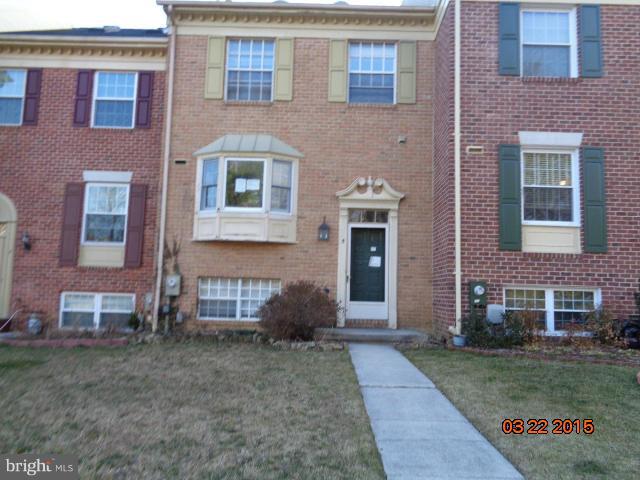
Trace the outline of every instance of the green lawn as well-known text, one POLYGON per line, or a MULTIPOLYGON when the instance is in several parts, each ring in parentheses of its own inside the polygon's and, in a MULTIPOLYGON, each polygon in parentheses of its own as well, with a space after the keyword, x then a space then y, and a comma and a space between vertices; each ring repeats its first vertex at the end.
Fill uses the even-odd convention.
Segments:
POLYGON ((81 478, 279 479, 284 478, 378 479, 384 476, 357 383, 347 352, 293 352, 252 345, 166 344, 107 349, 46 350, 0 347, 0 406, 3 416, 0 426, 0 453, 66 453, 79 456, 81 478))
POLYGON ((603 365, 482 356, 476 354, 435 349, 407 351, 406 356, 428 376, 467 417, 528 479, 571 479, 602 478, 622 480, 640 478, 640 387, 636 382, 634 368, 603 365), (501 421, 506 418, 547 418, 593 419, 596 432, 592 435, 506 435, 501 432, 501 421))

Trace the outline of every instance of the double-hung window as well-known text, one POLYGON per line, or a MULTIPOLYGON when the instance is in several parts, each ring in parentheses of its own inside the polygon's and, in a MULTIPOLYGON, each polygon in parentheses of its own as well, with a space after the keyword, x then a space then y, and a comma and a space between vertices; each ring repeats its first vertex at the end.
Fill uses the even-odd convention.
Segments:
POLYGON ((93 117, 93 126, 108 128, 133 128, 135 120, 135 107, 137 84, 137 74, 132 72, 101 72, 95 74, 93 117))
POLYGON ((577 77, 577 57, 576 18, 575 9, 554 10, 530 9, 523 9, 521 15, 522 68, 523 76, 528 77, 577 77))
POLYGON ((227 60, 226 99, 233 101, 272 101, 275 41, 267 39, 230 39, 227 43, 227 60))
POLYGON ((0 70, 0 125, 20 125, 22 121, 26 83, 26 70, 0 70))
POLYGON ((235 320, 254 321, 258 320, 256 311, 275 293, 279 293, 281 286, 280 280, 274 279, 221 278, 200 278, 199 283, 199 297, 198 318, 202 320, 235 320))
POLYGON ((540 330, 550 333, 561 333, 573 326, 580 326, 584 324, 587 314, 599 308, 601 301, 601 294, 599 289, 549 288, 509 287, 504 290, 504 305, 506 311, 530 311, 536 315, 537 323, 540 330))
POLYGON ((83 243, 124 244, 127 221, 129 194, 129 184, 111 184, 87 183, 85 193, 84 215, 83 226, 83 243))
POLYGON ((547 151, 523 150, 522 154, 523 224, 536 225, 578 226, 580 221, 579 210, 579 184, 578 155, 577 151, 547 151))
POLYGON ((67 328, 97 329, 101 328, 124 329, 128 328, 131 315, 135 309, 135 296, 128 294, 110 294, 76 293, 62 293, 60 315, 60 327, 67 328))
POLYGON ((201 161, 200 174, 200 191, 199 208, 200 212, 222 211, 242 213, 263 212, 270 211, 274 213, 288 214, 292 213, 294 177, 293 172, 293 162, 279 159, 220 157, 215 158, 206 158, 201 161))
POLYGON ((219 161, 216 157, 211 159, 206 159, 203 161, 202 174, 202 181, 200 203, 200 210, 213 210, 217 207, 218 175, 219 161))
POLYGON ((395 43, 383 42, 349 42, 349 103, 372 103, 393 104, 395 100, 396 68, 396 62, 397 52, 395 43))

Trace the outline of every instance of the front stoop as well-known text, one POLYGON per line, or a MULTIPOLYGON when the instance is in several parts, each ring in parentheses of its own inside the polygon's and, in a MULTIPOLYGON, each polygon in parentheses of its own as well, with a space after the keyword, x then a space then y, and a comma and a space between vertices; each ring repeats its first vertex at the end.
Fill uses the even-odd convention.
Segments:
POLYGON ((417 330, 407 329, 360 328, 317 328, 314 335, 316 340, 347 342, 358 343, 358 342, 371 343, 427 343, 430 337, 425 333, 417 330))

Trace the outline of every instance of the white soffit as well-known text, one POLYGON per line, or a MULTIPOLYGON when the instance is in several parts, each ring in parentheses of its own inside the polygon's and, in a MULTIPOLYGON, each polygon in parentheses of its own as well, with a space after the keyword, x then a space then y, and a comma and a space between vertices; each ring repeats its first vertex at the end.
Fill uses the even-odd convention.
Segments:
POLYGON ((130 183, 132 178, 132 172, 106 171, 83 171, 83 180, 86 182, 102 182, 125 183, 130 183))
POLYGON ((583 134, 579 133, 549 132, 537 132, 519 131, 519 139, 520 145, 530 147, 553 147, 576 148, 581 146, 583 134))

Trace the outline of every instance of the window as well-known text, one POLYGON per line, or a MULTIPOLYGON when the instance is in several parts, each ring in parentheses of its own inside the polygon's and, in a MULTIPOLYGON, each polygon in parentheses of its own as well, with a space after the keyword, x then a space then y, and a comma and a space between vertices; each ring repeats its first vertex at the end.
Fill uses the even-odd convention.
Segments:
POLYGON ((590 289, 538 288, 515 287, 505 289, 504 293, 505 311, 521 311, 525 310, 537 312, 540 329, 550 333, 561 332, 573 325, 580 325, 584 323, 586 314, 598 308, 601 302, 599 290, 590 289))
POLYGON ((370 42, 349 42, 349 103, 386 103, 391 104, 395 102, 396 45, 392 43, 370 42))
POLYGON ((0 70, 0 125, 20 125, 22 122, 22 116, 26 83, 26 71, 22 70, 0 70))
POLYGON ((262 39, 232 39, 228 41, 227 58, 227 83, 226 94, 227 100, 242 101, 272 101, 272 88, 274 61, 274 41, 262 39))
POLYGON ((577 77, 576 29, 575 10, 522 10, 522 71, 524 77, 577 77))
POLYGON ((560 152, 522 151, 523 223, 528 224, 568 226, 577 226, 579 222, 579 189, 577 152, 560 152))
POLYGON ((131 315, 135 310, 135 296, 128 294, 104 294, 82 293, 63 293, 61 301, 60 328, 69 328, 96 329, 102 328, 117 329, 128 329, 131 315))
POLYGON ((123 244, 125 240, 125 232, 127 221, 129 186, 125 184, 87 184, 85 192, 83 242, 100 243, 123 244))
POLYGON ((275 212, 287 213, 291 212, 292 171, 292 163, 287 161, 273 160, 272 176, 271 197, 271 210, 275 212))
POLYGON ((203 162, 201 194, 201 203, 200 210, 208 210, 215 209, 217 204, 218 176, 218 159, 205 159, 203 162))
POLYGON ((508 289, 505 292, 505 310, 510 311, 521 311, 525 310, 535 312, 537 326, 542 330, 546 330, 546 321, 545 290, 508 289))
POLYGON ((202 320, 243 320, 254 321, 258 320, 256 312, 274 293, 279 293, 281 286, 280 280, 268 279, 215 278, 200 278, 199 283, 199 299, 198 318, 202 320))
POLYGON ((349 212, 349 223, 388 223, 388 211, 384 210, 373 210, 351 209, 349 212))
POLYGON ((137 73, 110 72, 97 72, 95 78, 95 83, 93 117, 93 127, 121 128, 134 128, 134 117, 137 82, 137 73))
POLYGON ((241 159, 226 159, 226 188, 225 207, 252 209, 261 209, 263 205, 264 181, 265 160, 241 159))
POLYGON ((229 211, 242 212, 269 212, 284 214, 291 214, 293 210, 294 170, 293 162, 284 160, 252 158, 204 158, 199 165, 200 176, 198 205, 201 212, 229 211))

